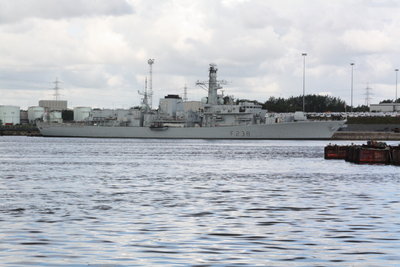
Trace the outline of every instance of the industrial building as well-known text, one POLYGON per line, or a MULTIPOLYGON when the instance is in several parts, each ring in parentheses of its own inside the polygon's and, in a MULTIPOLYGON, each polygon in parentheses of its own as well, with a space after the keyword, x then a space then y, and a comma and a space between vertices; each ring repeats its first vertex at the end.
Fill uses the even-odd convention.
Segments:
POLYGON ((25 110, 20 110, 20 124, 27 124, 29 123, 28 116, 28 112, 25 110))
POLYGON ((3 126, 4 125, 13 125, 20 124, 20 107, 18 106, 12 106, 0 105, 0 120, 3 126))
POLYGON ((370 107, 370 111, 373 112, 400 112, 400 103, 382 103, 380 104, 371 104, 370 107))
POLYGON ((44 108, 46 112, 57 111, 67 110, 67 101, 65 100, 40 100, 39 103, 39 107, 43 107, 44 108))

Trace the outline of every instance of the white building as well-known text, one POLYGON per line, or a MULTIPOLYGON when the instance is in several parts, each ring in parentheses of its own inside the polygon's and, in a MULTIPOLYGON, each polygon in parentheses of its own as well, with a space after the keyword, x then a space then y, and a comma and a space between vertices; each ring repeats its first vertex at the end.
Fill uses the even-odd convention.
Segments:
POLYGON ((13 125, 20 124, 20 107, 16 106, 10 106, 0 105, 0 119, 3 125, 13 125))
POLYGON ((373 112, 399 112, 400 110, 400 103, 383 103, 379 104, 371 104, 370 107, 370 111, 373 112))

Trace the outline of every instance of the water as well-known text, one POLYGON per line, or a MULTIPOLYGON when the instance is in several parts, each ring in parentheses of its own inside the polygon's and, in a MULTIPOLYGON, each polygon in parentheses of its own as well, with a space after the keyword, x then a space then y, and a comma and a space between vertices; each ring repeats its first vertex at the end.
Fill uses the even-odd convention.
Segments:
POLYGON ((341 161, 327 161, 323 159, 323 147, 328 143, 323 141, 236 141, 84 139, 18 137, 0 137, 0 261, 2 266, 213 266, 397 266, 400 261, 400 191, 400 167, 390 166, 355 165, 341 161))

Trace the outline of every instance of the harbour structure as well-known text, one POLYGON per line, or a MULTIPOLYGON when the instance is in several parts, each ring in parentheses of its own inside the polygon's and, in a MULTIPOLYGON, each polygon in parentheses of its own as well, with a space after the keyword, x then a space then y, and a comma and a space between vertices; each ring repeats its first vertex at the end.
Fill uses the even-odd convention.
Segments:
POLYGON ((122 120, 112 118, 100 121, 95 119, 94 111, 84 123, 38 123, 38 128, 44 136, 89 137, 132 138, 174 138, 182 139, 186 138, 199 139, 330 139, 335 132, 346 122, 342 120, 330 120, 324 121, 307 119, 303 112, 298 112, 294 114, 278 114, 269 113, 256 103, 246 102, 235 104, 232 97, 226 97, 218 93, 224 82, 217 79, 217 67, 214 63, 209 66, 209 78, 207 82, 198 82, 197 84, 206 87, 208 91, 207 97, 203 98, 199 110, 185 110, 183 101, 178 95, 168 95, 160 101, 159 110, 151 109, 148 99, 148 92, 143 93, 143 105, 129 110, 122 120))

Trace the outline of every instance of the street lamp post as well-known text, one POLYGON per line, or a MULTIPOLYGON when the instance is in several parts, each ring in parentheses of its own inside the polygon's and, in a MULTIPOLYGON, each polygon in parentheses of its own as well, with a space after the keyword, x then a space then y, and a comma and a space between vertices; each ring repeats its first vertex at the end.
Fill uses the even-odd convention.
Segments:
POLYGON ((397 100, 398 99, 397 92, 398 78, 398 73, 399 69, 395 69, 396 77, 395 92, 395 104, 397 100))
POLYGON ((303 112, 305 112, 305 61, 307 54, 308 53, 302 53, 303 59, 303 112))
POLYGON ((353 112, 353 68, 355 64, 356 63, 350 63, 351 67, 351 112, 353 112))

